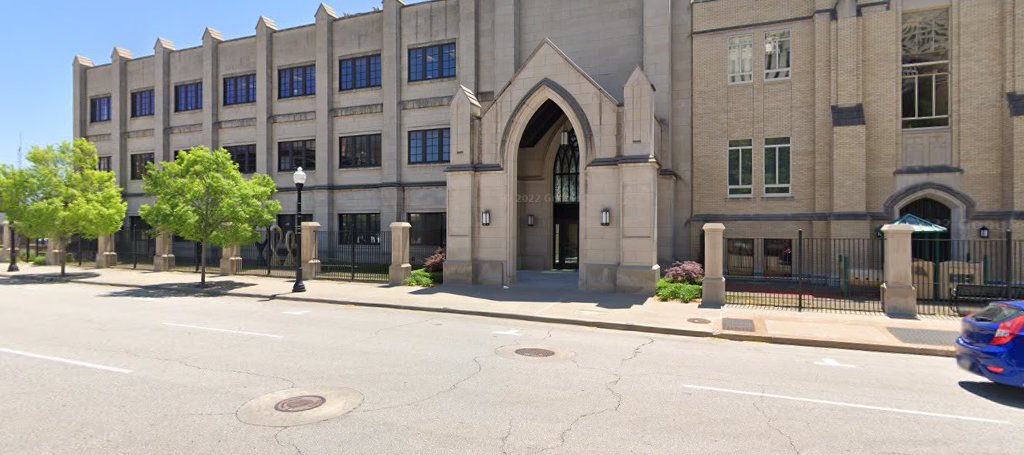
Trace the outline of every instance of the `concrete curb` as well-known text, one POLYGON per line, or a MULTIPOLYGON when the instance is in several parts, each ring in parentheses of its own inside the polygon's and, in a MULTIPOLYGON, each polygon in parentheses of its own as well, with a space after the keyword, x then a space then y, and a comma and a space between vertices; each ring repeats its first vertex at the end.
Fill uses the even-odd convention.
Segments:
MULTIPOLYGON (((286 294, 262 294, 247 292, 223 291, 196 289, 188 292, 195 294, 202 294, 212 296, 229 296, 300 302, 345 305, 374 308, 473 316, 599 328, 603 329, 678 336, 721 339, 725 340, 811 347, 944 357, 955 357, 955 349, 913 345, 890 345, 822 339, 784 337, 743 333, 706 331, 611 322, 564 318, 481 310, 473 310, 443 307, 425 307, 412 305, 366 302, 352 300, 303 297, 286 294)), ((66 280, 66 282, 114 287, 139 288, 161 288, 169 285, 148 285, 87 281, 66 280)), ((181 293, 180 289, 173 290, 181 293)))

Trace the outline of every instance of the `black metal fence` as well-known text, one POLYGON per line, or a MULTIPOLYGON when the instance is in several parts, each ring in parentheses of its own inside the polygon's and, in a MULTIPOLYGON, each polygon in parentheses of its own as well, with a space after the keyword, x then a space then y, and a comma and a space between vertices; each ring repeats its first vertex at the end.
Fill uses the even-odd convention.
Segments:
MULTIPOLYGON (((201 243, 189 241, 179 238, 173 238, 171 252, 175 257, 174 270, 178 271, 195 272, 199 272, 201 268, 203 247, 201 243)), ((210 245, 206 247, 206 257, 205 261, 207 272, 219 270, 222 248, 210 245)))
POLYGON ((85 239, 80 236, 75 236, 69 242, 66 250, 68 254, 67 261, 70 264, 76 264, 79 266, 95 264, 98 248, 98 241, 95 239, 85 239))
POLYGON ((799 311, 814 310, 853 312, 882 312, 880 286, 883 282, 883 240, 878 238, 860 239, 804 239, 801 231, 797 231, 793 238, 729 238, 725 242, 726 301, 728 305, 792 309, 799 311))
POLYGON ((1024 274, 1021 269, 1024 264, 1024 243, 1011 238, 975 240, 956 240, 921 237, 915 236, 912 240, 912 275, 917 294, 919 314, 951 314, 955 312, 964 313, 978 308, 988 301, 1019 297, 1017 290, 1024 285, 1024 274), (974 288, 991 297, 987 298, 976 296, 958 297, 958 286, 965 285, 982 285, 985 289, 974 288))
POLYGON ((320 261, 320 269, 317 277, 323 279, 374 282, 387 282, 391 257, 391 231, 319 231, 317 241, 318 257, 320 261))
POLYGON ((286 232, 276 225, 266 229, 259 230, 260 241, 252 245, 242 246, 240 250, 241 264, 240 274, 252 275, 286 277, 293 277, 299 249, 294 241, 294 232, 290 231, 286 232))
POLYGON ((151 237, 147 229, 137 229, 130 227, 118 232, 115 236, 115 251, 117 254, 118 267, 137 268, 144 268, 151 269, 153 264, 153 260, 156 250, 155 243, 155 239, 151 237))

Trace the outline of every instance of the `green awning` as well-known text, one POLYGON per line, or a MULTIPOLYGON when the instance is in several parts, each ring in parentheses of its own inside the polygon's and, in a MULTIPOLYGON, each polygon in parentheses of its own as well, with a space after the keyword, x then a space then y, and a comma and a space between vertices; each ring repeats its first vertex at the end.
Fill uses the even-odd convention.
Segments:
POLYGON ((944 227, 921 218, 912 214, 906 214, 889 224, 900 225, 907 225, 913 227, 915 233, 943 233, 948 231, 948 229, 944 227))

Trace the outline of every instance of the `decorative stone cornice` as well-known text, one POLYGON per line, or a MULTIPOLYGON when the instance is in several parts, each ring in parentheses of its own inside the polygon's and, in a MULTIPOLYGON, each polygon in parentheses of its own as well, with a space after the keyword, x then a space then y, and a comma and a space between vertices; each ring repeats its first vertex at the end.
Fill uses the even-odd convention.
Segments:
POLYGON ((352 106, 348 106, 331 109, 330 113, 332 117, 339 117, 357 115, 383 113, 383 104, 377 103, 379 104, 372 104, 352 106))
POLYGON ((166 132, 169 134, 181 134, 194 132, 198 132, 202 131, 202 124, 192 124, 188 125, 185 125, 166 128, 166 132))
POLYGON ((221 129, 226 129, 244 127, 252 127, 256 126, 256 118, 245 118, 241 119, 225 120, 217 122, 217 127, 221 129))
POLYGON ((453 97, 451 96, 438 96, 440 97, 423 98, 419 99, 405 100, 400 103, 402 110, 408 110, 449 106, 453 97))
POLYGON ((271 118, 271 123, 282 123, 302 121, 312 120, 316 119, 316 111, 309 111, 307 112, 302 112, 286 114, 273 115, 271 118))

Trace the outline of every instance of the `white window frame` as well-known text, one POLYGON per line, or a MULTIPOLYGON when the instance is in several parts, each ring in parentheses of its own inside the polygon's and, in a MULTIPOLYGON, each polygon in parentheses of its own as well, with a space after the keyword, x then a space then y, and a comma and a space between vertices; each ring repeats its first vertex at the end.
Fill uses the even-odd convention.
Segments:
POLYGON ((753 35, 747 34, 745 35, 736 35, 729 37, 728 44, 728 81, 730 85, 752 83, 753 79, 753 35), (748 62, 747 71, 742 71, 742 63, 744 47, 750 52, 747 56, 748 62), (732 72, 735 67, 741 68, 740 72, 732 72), (738 61, 738 65, 733 64, 734 58, 738 61), (740 41, 745 39, 749 42, 744 44, 740 41))
POLYGON ((793 50, 793 45, 792 34, 790 30, 773 30, 764 33, 765 47, 765 64, 764 77, 766 81, 785 80, 791 79, 792 72, 793 50), (769 37, 774 35, 781 36, 775 41, 780 42, 784 42, 788 44, 788 59, 786 67, 768 68, 769 63, 768 54, 774 54, 776 63, 780 62, 781 50, 781 46, 772 46, 769 37))
POLYGON ((752 182, 753 170, 753 152, 752 141, 746 140, 749 144, 745 145, 729 146, 727 154, 727 174, 726 178, 728 195, 731 198, 753 198, 753 186, 752 182), (731 161, 731 157, 733 150, 739 153, 738 173, 740 183, 736 185, 731 184, 729 180, 731 161), (748 183, 744 184, 742 176, 744 153, 749 157, 751 173, 748 177, 748 183), (746 192, 740 192, 734 193, 734 190, 746 190, 746 192))
POLYGON ((791 186, 792 180, 792 147, 791 138, 787 137, 779 137, 765 139, 763 158, 765 164, 764 183, 764 197, 783 197, 792 195, 792 190, 791 186), (788 148, 788 154, 787 158, 789 169, 787 183, 779 183, 779 165, 780 161, 779 156, 779 151, 783 148, 788 148), (768 183, 767 167, 768 165, 768 154, 770 150, 774 151, 775 183, 768 183), (786 143, 769 144, 768 141, 774 139, 785 139, 786 143), (768 189, 781 189, 785 189, 785 193, 777 192, 769 192, 768 189))
MULTIPOLYGON (((902 77, 902 81, 914 80, 914 111, 915 115, 911 117, 903 117, 901 108, 901 119, 903 122, 919 120, 947 119, 946 125, 938 126, 934 126, 941 128, 949 126, 949 116, 950 106, 949 87, 950 83, 949 60, 903 65, 902 77), (931 77, 931 87, 932 115, 921 115, 919 99, 919 88, 921 79, 931 77), (947 96, 945 108, 946 114, 942 115, 934 115, 937 111, 936 96, 937 78, 945 75, 947 88, 947 96), (937 66, 940 65, 945 65, 945 71, 926 73, 923 74, 917 73, 917 68, 932 66, 937 66)), ((904 127, 904 129, 916 129, 921 127, 904 127)))

